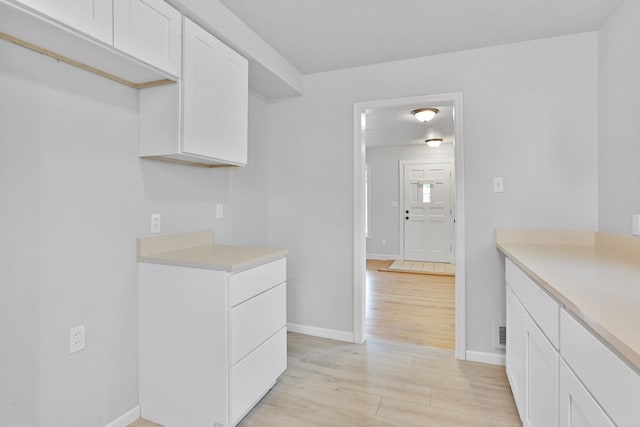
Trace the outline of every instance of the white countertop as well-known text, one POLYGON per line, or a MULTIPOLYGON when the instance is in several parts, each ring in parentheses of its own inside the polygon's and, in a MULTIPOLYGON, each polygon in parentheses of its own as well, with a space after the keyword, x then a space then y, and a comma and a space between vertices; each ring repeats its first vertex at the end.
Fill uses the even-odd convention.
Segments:
POLYGON ((633 366, 640 371, 640 239, 595 232, 503 231, 497 233, 497 247, 518 266, 563 304, 633 366))
POLYGON ((288 254, 288 250, 277 248, 221 245, 213 244, 213 232, 201 232, 155 236, 138 239, 138 262, 150 263, 217 270, 231 272, 238 272, 282 258, 288 254))

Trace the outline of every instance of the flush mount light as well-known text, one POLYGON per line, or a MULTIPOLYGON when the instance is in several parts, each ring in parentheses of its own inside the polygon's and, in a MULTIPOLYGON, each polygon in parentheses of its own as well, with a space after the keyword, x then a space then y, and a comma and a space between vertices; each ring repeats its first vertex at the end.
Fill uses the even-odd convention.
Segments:
POLYGON ((434 148, 438 147, 443 141, 443 139, 441 138, 428 138, 430 139, 426 139, 425 141, 429 147, 434 148))
POLYGON ((432 108, 428 107, 430 108, 421 108, 411 111, 411 114, 418 120, 425 123, 433 119, 435 116, 439 111, 437 108, 432 108))

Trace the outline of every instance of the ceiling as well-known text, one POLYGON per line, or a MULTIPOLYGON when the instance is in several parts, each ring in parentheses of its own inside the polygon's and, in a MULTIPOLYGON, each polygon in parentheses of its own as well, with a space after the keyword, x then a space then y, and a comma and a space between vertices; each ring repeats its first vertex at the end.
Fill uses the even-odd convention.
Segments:
POLYGON ((595 30, 623 0, 380 0, 219 0, 304 74, 312 73, 502 44, 557 36, 595 30))
MULTIPOLYGON (((304 74, 314 73, 391 61, 596 30, 623 0, 337 0, 219 0, 304 74)), ((367 112, 367 147, 400 146, 423 144, 427 133, 432 132, 444 138, 445 143, 453 143, 453 125, 452 106, 436 106, 443 110, 432 121, 428 127, 414 119, 409 112, 424 105, 372 109, 367 112)))
POLYGON ((367 148, 373 148, 389 146, 425 145, 425 139, 429 137, 443 138, 443 144, 453 143, 454 130, 453 105, 407 105, 405 106, 398 106, 367 109, 366 114, 366 124, 365 139, 367 148), (414 109, 427 106, 439 108, 439 112, 429 123, 418 122, 410 112, 414 109))

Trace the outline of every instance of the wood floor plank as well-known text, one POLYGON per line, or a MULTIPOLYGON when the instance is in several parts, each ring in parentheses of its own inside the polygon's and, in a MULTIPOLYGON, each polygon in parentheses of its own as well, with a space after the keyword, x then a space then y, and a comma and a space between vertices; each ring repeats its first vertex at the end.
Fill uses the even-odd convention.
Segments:
MULTIPOLYGON (((453 352, 414 345, 370 338, 363 344, 354 344, 290 333, 288 337, 288 367, 275 386, 240 423, 237 427, 330 427, 339 426, 372 427, 464 426, 499 427, 521 426, 511 394, 503 367, 455 360, 453 352)), ((162 427, 140 419, 130 427, 162 427)))
MULTIPOLYGON (((367 260, 367 286, 366 329, 367 336, 383 339, 452 350, 455 346, 455 277, 410 274, 378 271, 390 261, 367 260)), ((406 260, 405 265, 409 266, 414 264, 406 260)))
POLYGON ((392 426, 485 426, 508 427, 521 425, 510 394, 503 367, 459 361, 454 358, 453 352, 372 338, 360 345, 289 333, 288 338, 289 357, 287 369, 274 388, 240 423, 239 427, 266 427, 369 426, 373 427, 392 426))

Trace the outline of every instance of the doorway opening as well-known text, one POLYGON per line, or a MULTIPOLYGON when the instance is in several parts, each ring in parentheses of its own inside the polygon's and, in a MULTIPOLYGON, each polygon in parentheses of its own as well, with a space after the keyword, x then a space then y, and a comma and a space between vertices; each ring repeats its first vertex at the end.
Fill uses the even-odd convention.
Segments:
MULTIPOLYGON (((364 102, 354 104, 354 342, 362 342, 366 339, 367 274, 373 274, 373 261, 367 262, 367 238, 369 238, 369 253, 376 244, 394 245, 398 248, 395 259, 437 262, 449 261, 455 268, 455 286, 455 350, 457 359, 465 359, 464 250, 464 199, 462 119, 462 92, 364 102), (391 134, 385 135, 385 127, 370 129, 377 121, 376 113, 402 112, 410 121, 415 119, 403 113, 422 106, 443 106, 450 108, 452 137, 442 145, 449 149, 439 151, 439 155, 425 157, 417 155, 405 157, 396 162, 397 198, 385 201, 396 213, 398 227, 395 234, 398 240, 375 234, 375 226, 367 211, 371 195, 366 192, 376 188, 375 178, 377 165, 366 164, 368 143, 381 138, 402 140, 412 136, 399 134, 397 128, 391 134)), ((428 129, 417 137, 423 140, 413 142, 416 154, 426 146, 423 137, 433 136, 433 129, 428 129)), ((402 156, 411 151, 401 150, 397 147, 388 149, 396 156, 402 156)), ((412 281, 407 273, 403 282, 412 281)))

